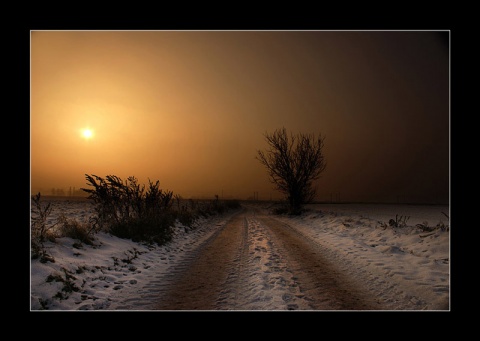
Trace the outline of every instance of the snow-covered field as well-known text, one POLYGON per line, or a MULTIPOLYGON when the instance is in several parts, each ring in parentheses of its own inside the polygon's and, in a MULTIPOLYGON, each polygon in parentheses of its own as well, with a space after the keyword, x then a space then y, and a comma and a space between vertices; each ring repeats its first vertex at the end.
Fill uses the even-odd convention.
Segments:
MULTIPOLYGON (((307 206, 307 211, 299 217, 275 216, 280 220, 287 223, 328 251, 328 258, 334 260, 339 267, 352 276, 369 280, 365 285, 381 300, 386 300, 392 310, 450 310, 450 231, 449 206, 356 204, 316 204, 307 206), (389 221, 397 218, 408 217, 405 227, 391 227, 389 221), (425 231, 416 226, 417 224, 440 225, 446 228, 425 231)), ((31 310, 130 310, 149 310, 155 297, 155 283, 161 282, 163 277, 193 250, 225 224, 235 212, 231 211, 222 216, 198 219, 193 230, 177 225, 174 239, 166 245, 153 247, 118 238, 105 233, 98 233, 93 246, 80 245, 70 238, 58 238, 55 243, 45 243, 48 252, 56 262, 41 263, 38 259, 31 260, 31 310)), ((83 221, 91 214, 90 202, 83 200, 59 200, 53 202, 52 219, 62 212, 68 217, 83 221)), ((268 211, 270 203, 246 203, 264 212, 268 211)), ((257 306, 255 310, 283 310, 270 305, 257 306)), ((262 248, 260 239, 251 238, 248 243, 259 243, 258 248, 262 248)), ((270 295, 275 296, 277 288, 272 287, 270 295)))

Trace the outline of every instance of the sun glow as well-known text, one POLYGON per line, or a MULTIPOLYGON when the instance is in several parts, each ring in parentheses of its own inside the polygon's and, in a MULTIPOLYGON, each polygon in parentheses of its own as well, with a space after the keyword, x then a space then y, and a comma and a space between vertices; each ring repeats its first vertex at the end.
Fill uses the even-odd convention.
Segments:
POLYGON ((87 128, 86 129, 82 129, 81 134, 83 138, 88 140, 89 139, 93 138, 93 131, 91 129, 87 128))

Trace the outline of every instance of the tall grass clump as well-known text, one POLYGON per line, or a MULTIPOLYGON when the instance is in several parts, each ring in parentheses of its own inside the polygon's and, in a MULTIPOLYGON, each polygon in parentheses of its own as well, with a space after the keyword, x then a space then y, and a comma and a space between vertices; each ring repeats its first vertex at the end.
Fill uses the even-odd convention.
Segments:
POLYGON ((56 224, 48 224, 47 220, 50 215, 52 211, 51 203, 44 204, 41 200, 41 196, 40 191, 39 193, 31 197, 32 201, 31 214, 32 212, 31 223, 31 230, 32 238, 39 241, 39 242, 43 242, 52 237, 52 231, 55 225, 56 224))
POLYGON ((191 201, 191 210, 195 212, 199 216, 207 217, 225 213, 226 212, 231 210, 235 210, 241 208, 241 205, 239 201, 235 199, 220 200, 218 195, 215 195, 215 197, 213 200, 191 201))
POLYGON ((94 238, 93 234, 94 230, 92 225, 84 222, 80 222, 75 219, 69 219, 63 214, 58 217, 59 228, 58 226, 59 235, 65 237, 75 239, 79 241, 88 245, 93 245, 94 238))
POLYGON ((88 198, 94 201, 94 215, 92 222, 97 231, 103 230, 121 238, 128 238, 134 241, 143 241, 151 243, 163 244, 171 240, 176 219, 176 215, 172 208, 173 202, 173 192, 160 189, 158 179, 155 183, 149 180, 148 186, 140 185, 135 177, 131 176, 125 181, 114 175, 108 175, 104 178, 94 175, 86 175, 87 184, 94 188, 81 188, 89 194, 88 198))
POLYGON ((56 223, 52 224, 47 221, 52 211, 51 203, 44 204, 41 199, 40 191, 38 194, 31 196, 32 203, 31 210, 31 255, 32 259, 40 258, 41 262, 53 261, 53 258, 47 254, 44 244, 45 241, 55 241, 54 228, 56 223))

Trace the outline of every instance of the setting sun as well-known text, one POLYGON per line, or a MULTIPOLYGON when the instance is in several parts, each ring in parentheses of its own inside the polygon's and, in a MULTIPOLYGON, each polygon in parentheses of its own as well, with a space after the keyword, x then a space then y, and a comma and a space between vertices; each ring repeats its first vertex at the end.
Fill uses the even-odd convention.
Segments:
POLYGON ((88 140, 89 138, 90 140, 93 136, 93 131, 90 129, 87 128, 82 130, 82 137, 88 140))

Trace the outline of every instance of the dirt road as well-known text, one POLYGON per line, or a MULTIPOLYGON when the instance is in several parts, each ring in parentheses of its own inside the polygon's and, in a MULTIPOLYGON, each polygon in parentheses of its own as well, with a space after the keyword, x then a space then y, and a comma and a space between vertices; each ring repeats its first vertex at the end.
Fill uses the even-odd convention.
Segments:
POLYGON ((378 310, 384 309, 373 294, 362 288, 362 284, 337 268, 334 261, 327 257, 321 245, 271 216, 263 214, 254 208, 245 208, 234 216, 222 227, 178 264, 167 274, 157 292, 154 309, 163 310, 378 310))

